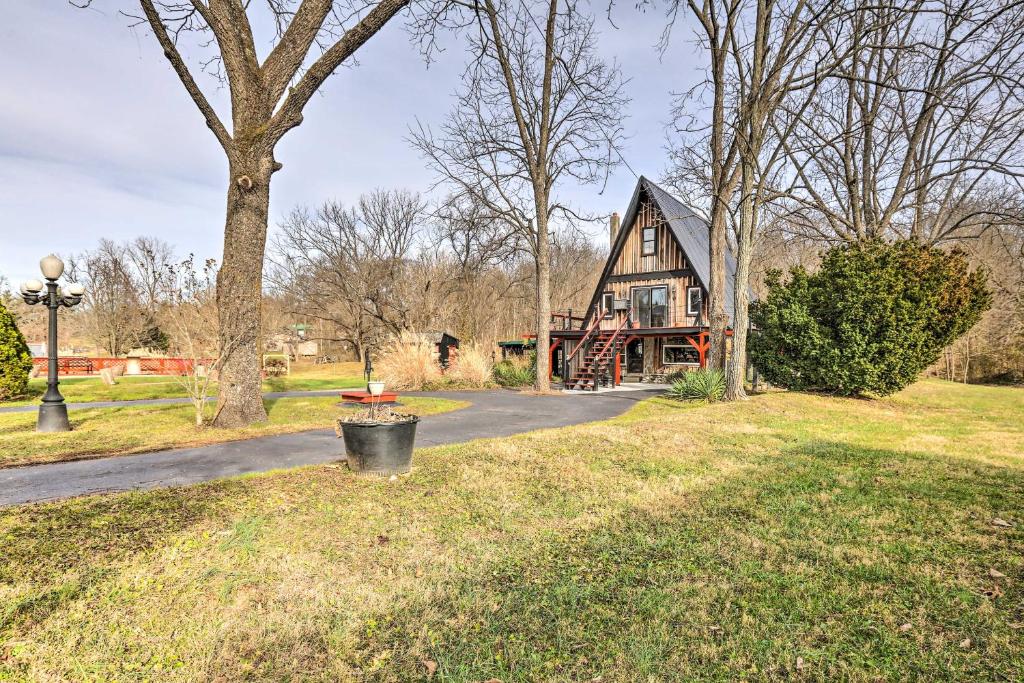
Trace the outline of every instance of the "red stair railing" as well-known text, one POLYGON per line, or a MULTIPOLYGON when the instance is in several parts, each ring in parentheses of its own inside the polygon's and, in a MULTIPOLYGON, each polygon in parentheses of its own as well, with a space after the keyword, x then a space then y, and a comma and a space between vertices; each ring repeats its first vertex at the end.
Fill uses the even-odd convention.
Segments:
MULTIPOLYGON (((607 339, 603 346, 598 347, 598 349, 589 360, 589 363, 583 362, 572 378, 567 381, 566 388, 574 388, 578 385, 586 382, 588 378, 584 376, 588 370, 592 370, 592 377, 589 378, 592 382, 593 388, 596 392, 598 385, 598 376, 597 371, 609 349, 614 349, 622 332, 627 326, 632 328, 633 324, 631 307, 627 309, 623 320, 607 339)), ((581 348, 588 335, 585 335, 581 342, 573 352, 573 356, 581 348)), ((600 315, 597 322, 598 326, 600 322, 600 315)))

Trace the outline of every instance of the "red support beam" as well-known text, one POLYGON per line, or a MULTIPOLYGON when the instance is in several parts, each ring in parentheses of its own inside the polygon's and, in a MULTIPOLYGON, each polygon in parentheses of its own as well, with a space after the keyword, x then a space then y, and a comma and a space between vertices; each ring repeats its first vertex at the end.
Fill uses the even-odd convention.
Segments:
POLYGON ((553 376, 554 360, 554 355, 555 351, 562 343, 562 339, 558 339, 549 345, 549 361, 548 365, 549 369, 549 374, 548 379, 551 380, 553 376))

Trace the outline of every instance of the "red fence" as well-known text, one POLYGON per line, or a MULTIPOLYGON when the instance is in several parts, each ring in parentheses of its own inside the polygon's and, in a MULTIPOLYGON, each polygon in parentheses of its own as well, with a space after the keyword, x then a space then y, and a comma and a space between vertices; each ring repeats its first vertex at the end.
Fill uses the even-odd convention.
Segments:
MULTIPOLYGON (((165 375, 182 375, 190 373, 193 365, 192 359, 178 358, 141 358, 137 359, 117 358, 62 357, 58 361, 58 375, 91 375, 107 368, 122 368, 125 374, 135 374, 128 371, 134 369, 129 365, 138 362, 138 374, 165 375)), ((42 375, 46 375, 48 363, 47 358, 33 358, 33 363, 42 375)), ((200 364, 211 365, 213 359, 201 359, 200 364)))

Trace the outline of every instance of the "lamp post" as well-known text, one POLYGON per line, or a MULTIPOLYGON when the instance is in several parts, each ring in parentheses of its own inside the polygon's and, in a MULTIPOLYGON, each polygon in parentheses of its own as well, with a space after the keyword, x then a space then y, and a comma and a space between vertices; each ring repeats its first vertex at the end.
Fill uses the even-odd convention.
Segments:
POLYGON ((40 260, 40 269, 46 280, 45 284, 36 278, 22 284, 21 293, 23 299, 28 305, 45 304, 49 310, 48 339, 47 345, 48 361, 48 374, 47 389, 39 409, 37 425, 37 432, 57 432, 70 431, 67 409, 64 399, 58 390, 57 335, 57 311, 62 306, 71 307, 80 303, 84 292, 82 285, 75 283, 68 285, 66 293, 56 283, 64 271, 64 263, 53 253, 40 260))

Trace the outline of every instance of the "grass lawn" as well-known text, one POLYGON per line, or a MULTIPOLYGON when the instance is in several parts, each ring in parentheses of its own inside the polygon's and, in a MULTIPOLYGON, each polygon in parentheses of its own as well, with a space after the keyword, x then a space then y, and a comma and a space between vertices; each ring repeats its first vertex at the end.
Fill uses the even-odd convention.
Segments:
MULTIPOLYGON (((98 376, 60 377, 60 391, 68 402, 80 402, 153 399, 183 397, 187 395, 175 378, 168 376, 126 376, 118 378, 116 386, 105 386, 98 376)), ((336 363, 323 365, 297 364, 292 366, 292 372, 289 376, 267 378, 262 385, 265 392, 354 388, 365 385, 361 363, 336 363)), ((0 402, 0 406, 12 406, 34 404, 40 400, 46 389, 46 375, 30 380, 29 396, 23 400, 0 402)), ((211 394, 216 396, 215 385, 211 394)))
MULTIPOLYGON (((194 428, 194 409, 189 405, 141 406, 112 408, 78 409, 70 411, 73 432, 40 434, 35 431, 37 413, 0 413, 0 467, 83 458, 101 454, 124 454, 229 441, 333 426, 335 418, 350 408, 339 408, 337 397, 264 399, 269 418, 267 422, 236 429, 194 428)), ((423 415, 466 407, 466 402, 418 397, 403 397, 401 411, 423 415)))
POLYGON ((772 392, 741 404, 695 407, 653 399, 608 422, 418 451, 412 475, 393 482, 358 479, 339 466, 319 466, 167 491, 111 495, 0 511, 0 680, 307 680, 400 681, 433 679, 449 681, 878 680, 1021 680, 1024 667, 1024 391, 927 381, 891 399, 864 401, 772 392))

